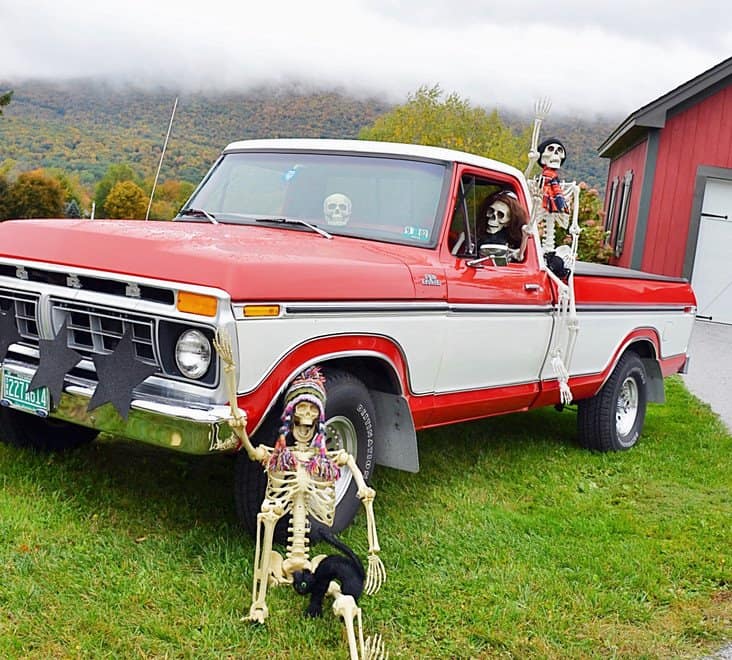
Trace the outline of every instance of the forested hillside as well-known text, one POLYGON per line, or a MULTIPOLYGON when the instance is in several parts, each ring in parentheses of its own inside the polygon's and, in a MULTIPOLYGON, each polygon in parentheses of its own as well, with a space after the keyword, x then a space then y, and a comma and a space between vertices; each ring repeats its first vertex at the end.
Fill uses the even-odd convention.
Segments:
MULTIPOLYGON (((59 84, 31 82, 0 83, 0 91, 13 88, 14 94, 0 121, 0 166, 14 174, 38 168, 57 168, 78 176, 83 185, 92 189, 102 177, 110 164, 129 163, 144 177, 155 173, 176 93, 168 90, 142 90, 89 81, 59 84)), ((262 88, 236 94, 181 94, 161 178, 198 182, 223 146, 237 139, 275 137, 315 137, 356 138, 360 129, 391 108, 385 100, 356 98, 339 91, 262 88)), ((584 120, 549 116, 543 131, 544 136, 555 135, 563 140, 570 154, 564 172, 565 178, 584 181, 602 191, 608 163, 597 156, 596 148, 622 118, 584 120)), ((505 123, 519 131, 531 123, 531 116, 519 117, 498 109, 505 123)))
MULTIPOLYGON (((129 162, 145 176, 156 168, 176 93, 161 90, 145 91, 87 82, 72 85, 28 84, 0 87, 14 89, 13 99, 0 123, 1 162, 9 157, 16 161, 18 170, 55 167, 80 174, 82 183, 92 184, 101 178, 110 163, 129 162)), ((198 181, 224 145, 233 140, 258 137, 355 137, 362 126, 369 123, 387 108, 386 104, 371 100, 355 100, 334 92, 314 94, 257 90, 243 95, 181 95, 161 177, 198 181)))

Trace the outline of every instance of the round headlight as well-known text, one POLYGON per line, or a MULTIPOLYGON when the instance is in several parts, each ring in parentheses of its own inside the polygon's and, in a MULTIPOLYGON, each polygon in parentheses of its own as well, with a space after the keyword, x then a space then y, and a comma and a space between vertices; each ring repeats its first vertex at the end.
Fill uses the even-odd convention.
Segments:
POLYGON ((176 364, 183 375, 192 379, 200 379, 207 371, 211 361, 212 348, 210 343, 206 336, 199 330, 187 330, 180 335, 176 344, 175 353, 176 364))

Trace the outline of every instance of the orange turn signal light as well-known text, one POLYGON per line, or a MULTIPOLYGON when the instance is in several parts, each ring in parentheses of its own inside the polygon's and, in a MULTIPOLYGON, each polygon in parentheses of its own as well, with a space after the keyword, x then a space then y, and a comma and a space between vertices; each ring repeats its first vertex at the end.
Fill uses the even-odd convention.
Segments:
POLYGON ((213 296, 182 291, 178 291, 177 308, 180 312, 184 312, 208 316, 215 316, 217 312, 218 299, 213 296))
POLYGON ((243 312, 244 317, 275 317, 280 315, 280 305, 244 305, 243 312))

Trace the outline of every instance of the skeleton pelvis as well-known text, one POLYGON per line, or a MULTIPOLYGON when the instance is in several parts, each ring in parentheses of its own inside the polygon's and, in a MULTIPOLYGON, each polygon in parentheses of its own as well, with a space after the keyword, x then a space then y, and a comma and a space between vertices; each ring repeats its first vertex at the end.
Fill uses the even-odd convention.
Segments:
POLYGON ((269 586, 275 586, 292 582, 292 575, 286 575, 283 569, 283 565, 284 561, 282 556, 276 551, 271 551, 270 556, 269 569, 267 579, 269 586))

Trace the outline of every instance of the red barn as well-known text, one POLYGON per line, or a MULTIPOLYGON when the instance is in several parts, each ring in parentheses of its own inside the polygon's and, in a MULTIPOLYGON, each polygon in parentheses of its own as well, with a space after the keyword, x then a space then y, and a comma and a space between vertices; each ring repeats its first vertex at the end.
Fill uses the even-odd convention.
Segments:
POLYGON ((690 278, 696 292, 700 316, 732 325, 732 57, 634 112, 599 147, 600 156, 610 159, 605 201, 606 225, 616 255, 612 263, 649 272, 690 278))

